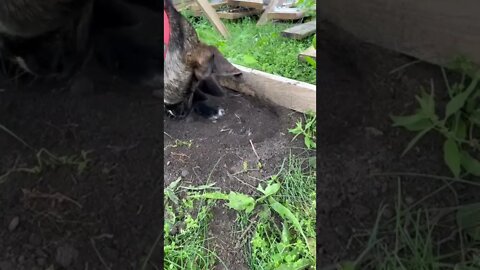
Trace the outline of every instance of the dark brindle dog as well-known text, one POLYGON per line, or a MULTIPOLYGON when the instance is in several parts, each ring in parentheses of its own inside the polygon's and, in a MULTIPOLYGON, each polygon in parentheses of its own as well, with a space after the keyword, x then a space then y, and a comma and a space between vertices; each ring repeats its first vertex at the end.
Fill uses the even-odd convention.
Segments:
POLYGON ((166 111, 174 117, 184 117, 189 114, 192 109, 201 115, 206 117, 215 119, 225 114, 223 109, 209 106, 206 102, 207 98, 206 94, 216 96, 221 96, 224 94, 222 89, 217 80, 217 76, 231 76, 240 74, 241 72, 228 62, 215 47, 202 44, 199 40, 197 34, 192 26, 173 6, 169 1, 165 1, 165 11, 168 18, 171 30, 170 39, 166 53, 164 77, 164 100, 166 111))
POLYGON ((156 89, 155 94, 164 99, 165 110, 171 117, 182 118, 188 115, 192 110, 205 117, 216 119, 224 114, 224 110, 215 106, 206 105, 207 95, 220 96, 224 94, 216 76, 227 76, 241 74, 220 53, 215 47, 205 45, 200 42, 194 29, 170 2, 164 2, 164 10, 167 15, 171 29, 170 42, 163 64, 161 59, 164 54, 161 38, 161 13, 159 1, 155 0, 0 0, 0 52, 2 57, 15 63, 25 71, 37 77, 50 78, 70 78, 81 71, 91 52, 102 66, 132 82, 151 86, 156 89))

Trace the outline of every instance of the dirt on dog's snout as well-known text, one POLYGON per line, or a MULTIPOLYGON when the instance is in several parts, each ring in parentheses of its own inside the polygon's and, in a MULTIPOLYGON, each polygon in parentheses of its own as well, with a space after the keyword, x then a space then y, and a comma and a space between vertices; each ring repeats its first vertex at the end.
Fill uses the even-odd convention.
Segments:
MULTIPOLYGON (((252 99, 229 92, 229 96, 220 100, 221 105, 226 111, 226 115, 215 122, 208 120, 192 118, 181 121, 166 119, 164 140, 166 149, 164 153, 165 187, 181 176, 183 186, 198 186, 213 182, 224 192, 234 191, 251 194, 262 180, 277 173, 284 159, 288 154, 292 147, 302 147, 303 140, 292 141, 292 136, 288 132, 288 128, 292 128, 300 115, 284 108, 271 109, 252 99), (255 170, 233 177, 237 173, 242 171, 244 162, 248 163, 249 168, 256 168, 258 161, 257 153, 264 167, 261 171, 255 170), (178 141, 191 142, 191 146, 178 147, 178 141)), ((213 210, 213 217, 209 225, 209 240, 208 244, 229 269, 248 269, 245 260, 242 248, 235 247, 241 240, 234 228, 237 213, 222 204, 216 204, 213 210)), ((220 265, 215 269, 225 269, 220 265)))

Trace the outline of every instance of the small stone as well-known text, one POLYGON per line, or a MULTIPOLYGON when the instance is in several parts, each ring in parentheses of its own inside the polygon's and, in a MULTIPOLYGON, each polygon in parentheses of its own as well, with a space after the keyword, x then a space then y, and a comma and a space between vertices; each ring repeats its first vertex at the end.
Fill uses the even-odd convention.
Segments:
POLYGON ((20 221, 18 216, 15 216, 11 221, 8 226, 9 231, 13 231, 18 227, 19 223, 19 221, 20 221))
POLYGON ((189 171, 185 169, 184 168, 181 172, 181 176, 183 177, 187 177, 189 175, 189 171))
POLYGON ((61 246, 60 245, 57 249, 56 254, 56 262, 60 265, 65 268, 68 268, 77 258, 79 254, 78 255, 78 250, 77 250, 73 247, 70 245, 66 244, 61 246))
POLYGON ((366 127, 365 130, 367 134, 375 137, 383 136, 384 133, 380 130, 374 127, 366 127))

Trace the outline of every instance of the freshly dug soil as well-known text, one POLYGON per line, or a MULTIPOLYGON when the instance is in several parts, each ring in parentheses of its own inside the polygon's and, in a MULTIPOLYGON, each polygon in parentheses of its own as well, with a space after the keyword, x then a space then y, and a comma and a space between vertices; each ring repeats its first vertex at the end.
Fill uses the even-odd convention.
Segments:
MULTIPOLYGON (((413 95, 419 94, 421 85, 428 89, 433 81, 437 98, 444 102, 447 97, 440 68, 424 63, 410 66, 391 73, 396 69, 415 60, 378 47, 360 42, 350 35, 325 22, 319 22, 318 58, 319 72, 318 83, 318 153, 319 169, 318 173, 319 189, 317 190, 319 223, 318 228, 318 254, 321 266, 355 258, 364 250, 368 235, 359 241, 352 239, 372 228, 381 203, 389 205, 387 216, 392 216, 397 192, 398 180, 402 180, 402 197, 411 203, 423 198, 446 183, 441 181, 420 177, 399 177, 391 173, 419 173, 444 176, 451 176, 444 164, 442 150, 443 142, 440 137, 433 134, 426 137, 402 159, 401 154, 414 134, 400 128, 393 128, 390 115, 400 115, 412 113, 417 106, 413 95), (390 174, 391 176, 372 176, 379 173, 390 174)), ((458 203, 449 188, 421 204, 427 207, 437 207, 452 206, 477 200, 479 190, 465 185, 451 184, 459 194, 458 203)))
MULTIPOLYGON (((287 109, 268 106, 254 99, 248 98, 229 92, 228 96, 217 101, 226 111, 226 115, 215 123, 209 120, 201 119, 193 115, 185 121, 165 120, 165 186, 182 176, 182 186, 197 186, 213 182, 224 192, 234 191, 249 194, 253 194, 259 183, 278 172, 284 159, 288 157, 290 151, 301 155, 303 144, 303 140, 292 141, 292 135, 288 133, 288 129, 294 127, 296 121, 302 116, 287 109), (245 161, 248 165, 248 172, 242 173, 245 161), (259 160, 263 166, 260 171, 257 166, 259 160), (191 146, 185 146, 186 142, 191 142, 191 146)), ((242 248, 237 247, 238 243, 242 241, 240 234, 235 233, 236 212, 221 204, 217 204, 214 208, 212 221, 209 226, 210 247, 215 251, 228 269, 248 269, 245 260, 242 248)), ((222 264, 218 264, 215 269, 225 269, 222 264)))

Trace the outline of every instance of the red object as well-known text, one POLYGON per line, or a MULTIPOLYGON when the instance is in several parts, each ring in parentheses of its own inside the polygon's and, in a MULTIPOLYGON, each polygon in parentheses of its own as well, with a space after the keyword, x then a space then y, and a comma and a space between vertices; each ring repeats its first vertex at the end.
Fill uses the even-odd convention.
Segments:
POLYGON ((166 57, 166 55, 169 42, 170 36, 170 28, 169 19, 164 9, 164 60, 166 57))

